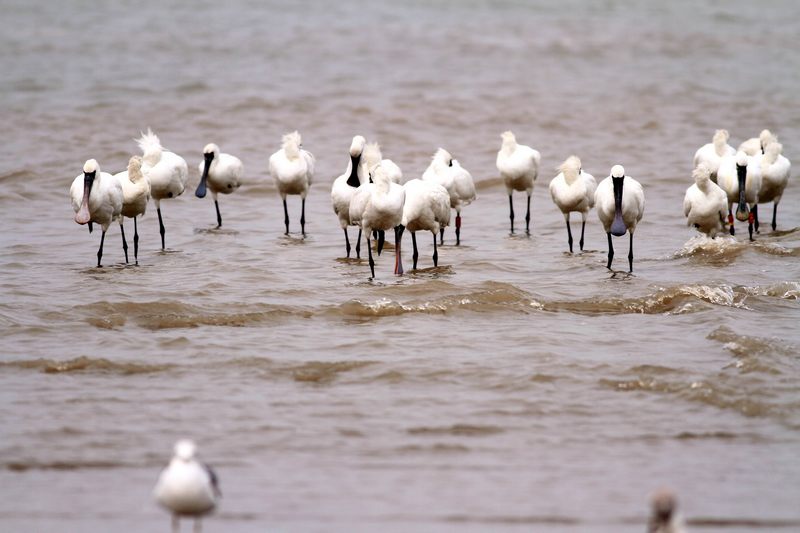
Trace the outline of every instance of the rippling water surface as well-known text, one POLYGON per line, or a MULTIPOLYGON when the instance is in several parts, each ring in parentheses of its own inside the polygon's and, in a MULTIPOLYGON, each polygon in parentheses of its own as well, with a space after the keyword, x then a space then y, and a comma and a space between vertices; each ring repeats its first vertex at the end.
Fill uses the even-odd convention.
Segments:
MULTIPOLYGON (((777 233, 765 225, 753 244, 742 235, 710 241, 686 229, 681 209, 694 151, 720 127, 730 129, 734 145, 768 127, 778 133, 791 160, 800 144, 800 61, 796 52, 800 6, 795 2, 669 2, 312 2, 40 2, 0 1, 6 23, 0 36, 1 96, 5 127, 0 161, 0 217, 2 224, 0 327, 0 529, 11 531, 166 531, 169 519, 151 501, 150 491, 177 438, 191 435, 220 474, 225 500, 206 531, 643 531, 649 493, 664 485, 675 488, 690 526, 707 531, 789 530, 799 528, 800 349, 800 188, 793 177, 779 209, 777 233), (420 176, 438 145, 449 149, 478 181, 479 199, 464 211, 461 247, 448 229, 438 268, 432 268, 430 238, 420 236, 420 271, 410 272, 410 238, 404 248, 407 276, 393 277, 392 249, 377 259, 377 280, 369 282, 367 261, 344 260, 344 242, 329 200, 330 183, 347 168, 349 140, 357 132, 377 141, 409 178, 420 176), (168 251, 161 252, 154 208, 140 223, 140 267, 125 266, 116 226, 107 233, 103 269, 93 268, 99 235, 75 225, 66 192, 90 156, 109 172, 120 171, 136 148, 132 139, 149 126, 191 165, 187 194, 162 203, 168 251), (635 275, 605 270, 606 238, 593 212, 589 217, 586 252, 568 255, 563 219, 546 192, 554 167, 573 152, 598 179, 617 162, 643 184, 648 204, 635 241, 635 275), (507 199, 493 162, 505 129, 543 153, 543 168, 533 198, 532 236, 508 235, 507 199), (307 207, 307 239, 299 236, 299 199, 289 198, 293 234, 284 237, 280 200, 267 174, 267 162, 283 133, 297 128, 319 163, 307 207), (193 197, 202 147, 212 141, 245 162, 247 183, 235 194, 220 199, 224 228, 215 231, 213 203, 193 197)), ((618 239, 615 268, 625 268, 627 239, 618 239)))

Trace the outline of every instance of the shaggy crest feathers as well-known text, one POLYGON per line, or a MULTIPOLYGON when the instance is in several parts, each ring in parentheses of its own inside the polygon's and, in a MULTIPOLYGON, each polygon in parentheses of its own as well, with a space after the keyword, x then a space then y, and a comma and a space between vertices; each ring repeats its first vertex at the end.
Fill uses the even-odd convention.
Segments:
POLYGON ((83 169, 84 173, 99 172, 99 166, 96 160, 94 159, 90 159, 85 162, 83 169))
POLYGON ((366 139, 362 136, 358 135, 353 137, 349 153, 352 157, 356 157, 361 154, 363 154, 364 148, 366 143, 366 139))
POLYGON ((213 154, 218 154, 219 152, 219 148, 216 144, 212 143, 209 143, 204 147, 203 152, 204 154, 215 153, 213 154))
POLYGON ((729 134, 727 130, 723 129, 718 129, 715 133, 713 137, 713 142, 717 155, 721 156, 725 155, 725 147, 729 138, 729 134))
POLYGON ((453 160, 452 155, 446 150, 442 148, 438 148, 432 159, 433 161, 437 161, 443 163, 447 166, 450 166, 453 160))
POLYGON ((157 135, 148 127, 147 133, 141 133, 141 137, 136 141, 142 152, 146 161, 152 161, 154 165, 160 158, 162 151, 164 150, 157 135))
POLYGON ((130 158, 127 168, 129 180, 133 183, 137 183, 141 179, 143 178, 143 174, 141 170, 143 160, 141 156, 135 155, 130 158))
POLYGON ((569 177, 574 179, 580 173, 581 169, 581 160, 577 156, 571 155, 558 167, 557 166, 556 170, 564 174, 565 178, 569 177))
POLYGON ((302 144, 302 140, 301 136, 298 131, 294 131, 283 135, 282 138, 282 144, 284 148, 290 144, 295 144, 298 148, 302 144))
POLYGON ((382 154, 380 149, 380 145, 376 142, 366 145, 362 153, 362 159, 368 172, 371 173, 374 168, 379 165, 382 159, 382 154))
POLYGON ((625 175, 625 171, 623 166, 621 165, 614 165, 611 170, 611 176, 617 178, 623 177, 625 175))
POLYGON ((290 159, 296 159, 299 155, 302 142, 301 136, 297 130, 283 135, 282 140, 282 147, 286 155, 290 159))
POLYGON ((763 129, 759 136, 759 139, 764 147, 768 146, 769 144, 777 142, 777 138, 769 129, 763 129))
POLYGON ((708 166, 704 163, 700 163, 692 172, 692 176, 695 180, 695 182, 699 184, 700 182, 710 180, 711 171, 708 166))
POLYGON ((501 135, 502 141, 502 148, 506 150, 511 151, 517 144, 515 135, 511 130, 503 132, 501 135))

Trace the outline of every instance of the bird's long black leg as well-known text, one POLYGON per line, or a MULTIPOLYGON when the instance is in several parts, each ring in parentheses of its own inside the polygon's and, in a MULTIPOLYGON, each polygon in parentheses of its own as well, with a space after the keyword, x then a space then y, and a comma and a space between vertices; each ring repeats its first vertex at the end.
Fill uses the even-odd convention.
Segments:
POLYGON ((165 228, 163 222, 161 211, 159 206, 159 208, 157 208, 157 212, 159 221, 159 229, 161 237, 162 246, 162 250, 165 250, 165 228))
POLYGON ((529 226, 530 224, 530 206, 531 198, 530 193, 527 197, 527 210, 525 219, 526 221, 526 234, 530 234, 529 226))
POLYGON ((629 272, 632 272, 633 268, 633 234, 634 233, 630 232, 630 237, 629 252, 628 256, 629 264, 629 272))
POLYGON ((101 267, 101 260, 103 252, 104 238, 105 238, 106 230, 102 231, 100 246, 97 255, 98 260, 97 267, 101 267))
MULTIPOLYGON (((418 251, 416 239, 415 232, 411 232, 413 251, 412 257, 413 261, 413 269, 415 270, 417 269, 418 255, 418 251)), ((434 233, 434 243, 435 245, 436 237, 434 233)))
POLYGON ((611 234, 610 232, 607 232, 608 244, 608 258, 607 267, 610 271, 614 253, 612 239, 611 234))
POLYGON ((438 267, 438 253, 436 241, 436 236, 434 233, 433 243, 434 247, 433 258, 434 267, 438 267))
POLYGON ((440 230, 440 244, 443 245, 444 231, 445 231, 444 227, 441 227, 440 230))
POLYGON ((138 246, 139 240, 137 224, 137 219, 138 218, 134 217, 134 248, 135 264, 138 265, 138 246))
POLYGON ((214 200, 215 207, 216 209, 216 213, 218 225, 219 226, 216 227, 221 228, 222 224, 222 220, 217 200, 214 200))
POLYGON ((455 231, 457 240, 456 245, 460 247, 460 238, 461 222, 461 218, 460 214, 456 214, 455 225, 455 231))
POLYGON ((372 277, 371 278, 372 280, 375 276, 374 268, 375 264, 372 254, 370 239, 368 232, 366 235, 366 242, 368 253, 368 259, 372 277))
POLYGON ((513 205, 512 194, 509 194, 509 206, 510 212, 509 219, 510 217, 511 234, 515 233, 514 232, 514 214, 513 205))
POLYGON ((568 234, 568 240, 569 250, 571 254, 573 251, 573 236, 572 238, 570 223, 568 215, 565 217, 568 234))
POLYGON ((285 227, 285 235, 289 235, 289 219, 287 203, 286 199, 284 197, 283 201, 283 205, 285 217, 284 219, 285 227))
POLYGON ((776 216, 778 203, 776 201, 773 206, 772 224, 771 225, 773 231, 776 231, 777 226, 776 221, 776 216))
POLYGON ((756 233, 760 233, 759 228, 758 208, 758 204, 755 204, 752 209, 752 211, 754 219, 754 228, 756 233))
POLYGON ((120 226, 122 242, 124 251, 126 264, 128 264, 129 261, 128 256, 128 245, 125 236, 124 230, 124 226, 122 222, 122 217, 121 219, 120 226))
POLYGON ((582 222, 581 235, 579 243, 580 249, 582 252, 583 250, 584 244, 584 240, 585 222, 586 224, 585 218, 582 222))
POLYGON ((344 229, 343 229, 346 241, 346 246, 347 258, 351 257, 350 256, 351 251, 351 247, 347 230, 346 226, 344 229))
POLYGON ((361 242, 362 236, 362 229, 363 228, 359 227, 357 241, 356 246, 356 250, 357 258, 360 259, 361 242))
POLYGON ((381 255, 383 248, 385 244, 385 231, 383 230, 378 230, 377 235, 377 252, 379 256, 381 255))
POLYGON ((301 225, 301 232, 303 237, 305 237, 306 236, 305 231, 305 199, 304 197, 301 202, 301 217, 300 221, 301 225))
POLYGON ((749 214, 748 221, 748 226, 749 240, 752 241, 754 240, 753 236, 754 224, 755 219, 754 212, 751 210, 749 214))

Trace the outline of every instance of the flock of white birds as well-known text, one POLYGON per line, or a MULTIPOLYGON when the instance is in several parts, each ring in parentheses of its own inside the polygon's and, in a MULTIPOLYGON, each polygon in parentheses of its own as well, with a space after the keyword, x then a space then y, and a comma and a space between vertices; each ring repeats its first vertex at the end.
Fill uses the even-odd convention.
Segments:
MULTIPOLYGON (((455 210, 456 245, 460 244, 462 209, 477 198, 472 176, 444 149, 439 148, 421 178, 402 183, 402 171, 393 161, 383 158, 379 145, 357 135, 352 139, 347 170, 332 183, 331 202, 345 236, 347 257, 351 254, 348 226, 359 227, 355 254, 360 257, 361 234, 365 234, 371 274, 375 274, 370 237, 375 237, 378 255, 383 250, 385 230, 395 231, 395 274, 402 275, 401 245, 403 233, 408 229, 412 236, 414 269, 418 262, 416 231, 430 231, 434 240, 433 264, 438 265, 437 237, 443 243, 444 229, 451 223, 451 209, 455 210)), ((711 142, 698 149, 694 158, 693 183, 686 192, 683 211, 689 225, 713 238, 727 231, 734 235, 733 204, 737 204, 736 219, 749 222, 750 239, 758 229, 758 204, 773 202, 772 230, 776 230, 776 210, 789 179, 791 166, 774 134, 765 129, 758 138, 748 139, 735 151, 728 143, 728 131, 717 130, 711 142)), ((113 221, 119 221, 127 263, 129 254, 122 221, 125 217, 134 219, 134 258, 138 263, 138 234, 136 221, 153 198, 158 214, 163 249, 165 233, 159 202, 181 195, 186 187, 188 168, 184 158, 163 149, 157 136, 149 130, 137 141, 144 154, 131 157, 126 171, 113 175, 101 171, 94 158, 85 162, 82 174, 76 177, 70 191, 77 224, 99 224, 103 231, 97 256, 100 267, 105 233, 113 221)), ((633 270, 633 234, 644 213, 645 200, 641 184, 628 175, 620 164, 612 167, 609 175, 598 184, 593 176, 583 171, 579 157, 570 155, 560 166, 549 187, 551 197, 565 217, 570 252, 574 251, 569 213, 580 212, 582 220, 579 248, 583 249, 586 217, 593 206, 608 236, 608 266, 610 270, 614 254, 612 236, 630 235, 629 268, 633 270)), ((158 502, 173 514, 173 531, 178 531, 180 517, 195 517, 195 531, 200 531, 200 518, 215 509, 221 495, 218 480, 212 469, 197 460, 193 442, 184 440, 175 445, 175 456, 159 478, 154 494, 158 502)), ((299 132, 284 134, 281 148, 269 158, 269 168, 283 202, 287 235, 290 229, 286 196, 299 195, 302 201, 301 230, 305 236, 305 202, 314 174, 315 157, 303 148, 299 132)), ((517 143, 514 133, 504 132, 496 163, 509 197, 510 229, 514 232, 513 191, 526 191, 526 232, 530 232, 530 202, 542 158, 537 150, 517 143)), ((216 144, 207 144, 199 168, 201 178, 195 194, 202 199, 210 189, 215 204, 218 226, 222 225, 217 194, 230 194, 240 187, 243 165, 238 158, 221 152, 216 144)), ((683 531, 672 494, 663 492, 655 495, 649 531, 683 531)))
POLYGON ((716 131, 711 142, 698 149, 694 157, 694 184, 687 191, 684 201, 684 212, 689 224, 712 237, 726 230, 727 225, 731 235, 735 235, 733 207, 736 203, 736 220, 748 222, 749 239, 753 241, 753 231, 759 232, 758 205, 773 202, 772 231, 777 229, 777 209, 790 176, 791 165, 789 160, 782 155, 783 147, 772 132, 766 129, 761 132, 759 137, 746 140, 736 150, 728 144, 729 132, 721 129, 716 131))
MULTIPOLYGON (((332 183, 331 202, 345 236, 347 258, 352 254, 348 226, 359 227, 355 250, 359 259, 362 232, 366 239, 371 277, 376 277, 371 238, 377 239, 375 248, 379 256, 383 249, 387 230, 395 231, 395 275, 403 274, 401 247, 403 234, 408 229, 412 236, 414 270, 418 265, 417 231, 430 231, 433 235, 433 265, 438 266, 437 234, 442 245, 445 227, 451 224, 451 209, 455 210, 456 245, 461 244, 461 210, 477 198, 473 177, 448 151, 439 148, 421 178, 402 183, 402 171, 392 160, 383 158, 379 145, 357 135, 352 139, 347 170, 332 183)), ((728 131, 717 130, 711 142, 698 149, 694 157, 694 183, 686 192, 683 211, 689 225, 713 238, 727 230, 734 236, 733 204, 738 221, 748 221, 750 240, 759 229, 758 204, 773 202, 772 230, 776 229, 777 208, 789 178, 791 166, 774 134, 768 130, 742 143, 737 151, 728 144, 728 131)), ((138 237, 137 218, 144 213, 151 197, 158 213, 162 250, 165 246, 165 231, 160 205, 161 200, 180 196, 185 190, 189 170, 185 159, 163 148, 159 139, 150 129, 137 141, 143 155, 131 157, 126 171, 113 175, 101 171, 95 159, 86 160, 82 174, 74 179, 70 192, 77 224, 99 224, 103 231, 97 256, 100 267, 105 234, 112 222, 119 221, 126 263, 129 257, 123 222, 125 216, 134 220, 134 259, 138 265, 138 237)), ((611 270, 614 253, 612 237, 629 234, 628 270, 633 271, 633 235, 644 214, 645 199, 642 184, 626 174, 622 165, 613 165, 609 176, 598 184, 592 175, 583 171, 579 157, 572 155, 561 164, 549 187, 552 200, 565 216, 570 253, 574 248, 569 213, 580 212, 582 219, 579 247, 583 251, 586 217, 594 206, 608 238, 608 266, 611 270)), ((315 156, 303 149, 301 135, 296 131, 283 136, 282 147, 269 158, 269 170, 283 202, 285 230, 289 234, 288 194, 301 196, 301 232, 305 237, 305 201, 314 177, 315 156)), ((496 164, 509 198, 510 230, 514 233, 513 191, 524 191, 527 196, 525 233, 530 233, 530 202, 542 161, 539 151, 518 143, 513 132, 504 132, 496 164)), ((240 185, 244 166, 237 157, 220 152, 218 145, 206 144, 199 167, 201 178, 195 194, 202 199, 210 189, 215 205, 218 228, 222 223, 217 194, 232 194, 240 185)))

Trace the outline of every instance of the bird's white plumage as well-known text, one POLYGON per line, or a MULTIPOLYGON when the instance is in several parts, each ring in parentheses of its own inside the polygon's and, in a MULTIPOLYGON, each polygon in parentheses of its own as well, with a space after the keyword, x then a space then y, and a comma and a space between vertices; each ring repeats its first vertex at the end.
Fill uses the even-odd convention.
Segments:
POLYGON ((204 160, 199 163, 198 170, 202 176, 206 166, 205 155, 208 154, 214 155, 210 160, 207 177, 207 187, 211 191, 213 200, 217 200, 218 193, 225 194, 230 194, 237 190, 240 186, 243 172, 243 164, 239 158, 229 154, 221 152, 219 147, 213 143, 209 143, 203 148, 204 160))
POLYGON ((758 196, 759 203, 766 203, 773 202, 778 205, 790 178, 791 164, 787 157, 782 155, 783 146, 779 143, 773 142, 766 146, 764 155, 758 156, 762 175, 762 180, 758 196))
POLYGON ((137 142, 143 153, 142 173, 149 179, 151 190, 151 196, 157 208, 160 206, 160 200, 167 198, 175 198, 184 192, 188 178, 188 166, 185 160, 180 156, 163 148, 157 135, 149 128, 147 133, 143 133, 137 142))
POLYGON ((412 179, 404 184, 405 198, 402 214, 401 223, 410 232, 423 231, 431 231, 436 235, 442 227, 449 225, 450 219, 450 196, 444 187, 434 182, 418 179, 412 179))
POLYGON ((615 215, 615 203, 612 176, 617 177, 624 176, 621 207, 622 218, 629 232, 633 234, 638 223, 643 217, 645 202, 643 189, 640 183, 631 177, 624 174, 624 168, 620 165, 615 165, 612 169, 611 175, 602 180, 598 185, 595 194, 595 205, 598 217, 603 225, 604 231, 609 232, 615 215))
MULTIPOLYGON (((405 191, 403 186, 391 181, 384 166, 380 164, 371 171, 372 184, 366 184, 371 186, 364 189, 366 202, 360 217, 360 224, 364 232, 368 234, 374 230, 390 230, 397 226, 401 223, 405 198, 405 191)), ((351 206, 351 219, 355 218, 353 211, 353 202, 351 206)))
POLYGON ((529 146, 518 144, 514 132, 506 131, 501 135, 502 143, 496 159, 496 165, 509 195, 514 191, 527 191, 528 195, 532 194, 534 183, 537 178, 541 157, 539 152, 529 146))
POLYGON ((739 183, 738 178, 737 165, 747 167, 745 186, 745 201, 752 206, 759 202, 759 192, 762 180, 760 164, 760 157, 754 157, 748 156, 743 152, 740 151, 735 154, 725 156, 721 159, 717 173, 717 183, 727 195, 729 206, 739 202, 739 183))
POLYGON ((444 187, 448 193, 450 206, 460 214, 462 208, 473 202, 477 198, 474 182, 470 173, 464 168, 460 164, 447 150, 440 147, 434 155, 430 164, 421 177, 423 181, 430 181, 444 187))
POLYGON ((700 147, 696 152, 693 159, 693 164, 694 168, 698 167, 703 162, 710 171, 712 181, 716 181, 718 168, 722 157, 735 154, 734 148, 728 144, 729 134, 727 130, 720 129, 715 132, 711 142, 700 147))
POLYGON ((124 217, 133 218, 145 214, 147 205, 150 199, 151 193, 151 189, 149 180, 142 171, 143 159, 139 156, 132 156, 125 171, 115 174, 114 177, 120 182, 123 192, 123 205, 121 213, 124 217))
POLYGON ((287 195, 299 195, 305 200, 313 180, 314 173, 315 159, 313 155, 302 148, 302 138, 298 132, 294 131, 283 136, 281 149, 272 154, 269 159, 269 170, 281 197, 285 199, 287 195))
POLYGON ((740 144, 737 150, 743 152, 750 156, 755 156, 764 153, 767 146, 772 143, 778 142, 777 136, 767 129, 761 131, 758 137, 748 139, 740 144))
POLYGON ((380 166, 382 170, 381 173, 389 182, 399 186, 399 181, 402 177, 402 173, 395 163, 388 159, 383 159, 379 144, 377 143, 370 143, 365 145, 362 154, 362 164, 367 177, 353 194, 350 202, 349 213, 351 224, 361 226, 363 230, 362 218, 365 210, 374 191, 373 172, 380 166))
POLYGON ((713 238, 725 230, 726 219, 728 206, 728 200, 725 191, 710 180, 710 169, 702 162, 692 173, 696 183, 688 188, 685 194, 683 206, 684 210, 684 215, 687 219, 687 225, 713 238))
POLYGON ((220 497, 219 489, 216 483, 216 479, 211 470, 196 459, 194 442, 182 440, 175 444, 174 455, 168 466, 161 473, 154 489, 154 496, 157 502, 175 516, 189 516, 198 518, 214 510, 220 497))
POLYGON ((355 225, 351 222, 350 215, 350 207, 351 201, 359 186, 349 186, 348 181, 353 173, 353 165, 356 164, 355 175, 360 187, 360 185, 368 182, 368 173, 365 167, 365 162, 362 155, 366 142, 363 136, 358 135, 353 137, 349 153, 351 158, 348 163, 347 170, 341 175, 335 179, 331 189, 331 199, 333 209, 339 220, 341 226, 344 230, 350 225, 355 225))
POLYGON ((567 220, 570 212, 580 212, 584 221, 590 209, 594 206, 594 197, 597 186, 595 178, 590 174, 582 170, 581 160, 576 156, 571 156, 558 167, 559 174, 552 179, 549 186, 551 197, 556 205, 564 215, 567 220))
POLYGON ((123 203, 123 190, 119 180, 107 172, 102 172, 96 160, 90 158, 84 165, 84 173, 79 175, 74 179, 70 189, 71 204, 76 214, 75 221, 81 224, 90 222, 100 224, 104 233, 113 221, 117 220, 121 215, 123 203), (90 191, 85 191, 85 175, 94 172, 95 176, 90 191))

